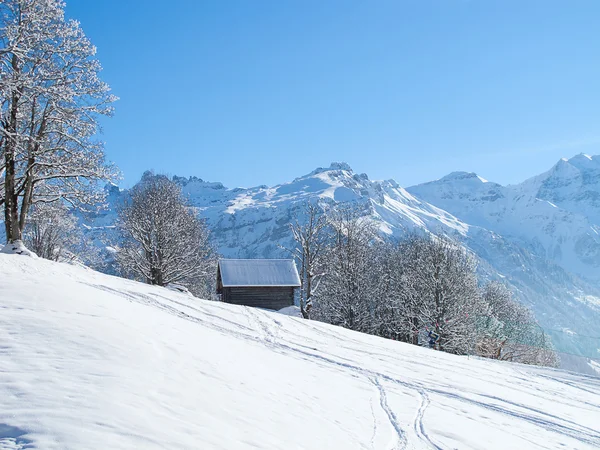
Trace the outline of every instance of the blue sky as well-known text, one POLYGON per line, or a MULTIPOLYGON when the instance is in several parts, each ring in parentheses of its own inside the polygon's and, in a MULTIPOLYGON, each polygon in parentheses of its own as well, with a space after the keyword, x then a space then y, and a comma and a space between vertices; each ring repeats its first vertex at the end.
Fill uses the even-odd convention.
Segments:
POLYGON ((485 178, 502 183, 515 183, 549 168, 561 157, 581 153, 600 154, 600 2, 596 0, 176 0, 165 3, 152 0, 67 0, 67 15, 77 19, 96 46, 104 69, 103 77, 119 97, 114 117, 103 122, 107 154, 124 172, 123 186, 131 186, 145 169, 184 176, 193 175, 232 187, 282 183, 333 161, 346 161, 358 172, 367 172, 372 179, 393 178, 405 186, 432 180, 456 170, 475 171, 485 178))

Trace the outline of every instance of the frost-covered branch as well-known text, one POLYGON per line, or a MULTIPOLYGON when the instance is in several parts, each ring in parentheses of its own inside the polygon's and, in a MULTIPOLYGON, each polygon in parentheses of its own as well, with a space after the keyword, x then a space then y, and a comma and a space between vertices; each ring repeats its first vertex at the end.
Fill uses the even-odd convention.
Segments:
POLYGON ((106 164, 102 144, 93 139, 98 130, 98 117, 112 114, 112 103, 117 99, 110 94, 110 88, 98 77, 101 67, 95 57, 96 49, 85 36, 77 21, 64 19, 64 2, 57 0, 4 0, 0 5, 0 153, 2 157, 2 174, 0 201, 4 205, 7 241, 20 240, 27 220, 29 209, 42 196, 45 203, 51 199, 64 199, 76 206, 95 203, 104 194, 97 182, 113 180, 117 174, 115 168, 106 164))
POLYGON ((208 230, 192 209, 187 206, 179 186, 163 176, 146 173, 140 182, 131 191, 130 198, 119 211, 119 227, 125 239, 118 251, 117 258, 122 273, 149 283, 163 286, 173 283, 184 284, 192 291, 203 295, 210 294, 203 290, 214 278, 216 256, 211 244, 208 230))

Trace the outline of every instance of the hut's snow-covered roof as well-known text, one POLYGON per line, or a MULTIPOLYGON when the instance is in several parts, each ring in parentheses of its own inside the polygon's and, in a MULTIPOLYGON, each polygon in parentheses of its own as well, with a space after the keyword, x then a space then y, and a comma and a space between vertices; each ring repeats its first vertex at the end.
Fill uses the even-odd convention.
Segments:
POLYGON ((296 267, 292 259, 223 259, 219 261, 219 271, 223 287, 262 286, 285 287, 300 287, 300 280, 296 267))

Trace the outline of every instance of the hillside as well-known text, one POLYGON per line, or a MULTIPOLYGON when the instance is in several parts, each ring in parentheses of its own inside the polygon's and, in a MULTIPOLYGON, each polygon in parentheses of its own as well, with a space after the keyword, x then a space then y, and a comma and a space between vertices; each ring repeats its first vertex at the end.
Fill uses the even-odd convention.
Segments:
POLYGON ((12 255, 0 255, 0 299, 0 449, 89 449, 172 448, 185 449, 293 449, 498 448, 597 448, 600 444, 600 379, 566 372, 450 355, 283 315, 195 299, 182 294, 97 273, 88 269, 12 255))

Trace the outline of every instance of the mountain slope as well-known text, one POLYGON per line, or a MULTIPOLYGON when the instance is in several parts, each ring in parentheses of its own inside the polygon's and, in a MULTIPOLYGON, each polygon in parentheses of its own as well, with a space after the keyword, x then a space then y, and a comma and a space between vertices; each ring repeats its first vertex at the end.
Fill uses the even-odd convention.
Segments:
POLYGON ((212 230, 221 253, 228 257, 271 257, 284 254, 280 247, 292 246, 289 224, 300 211, 303 203, 307 201, 319 201, 324 205, 345 202, 354 202, 378 224, 383 234, 400 236, 408 230, 427 229, 465 235, 469 226, 436 207, 419 201, 393 181, 370 181, 366 174, 355 174, 346 163, 334 163, 328 168, 320 168, 291 182, 272 187, 263 186, 247 189, 226 189, 221 183, 208 183, 196 178, 185 179, 175 178, 182 185, 184 193, 189 196, 191 203, 207 221, 212 230))
POLYGON ((484 244, 482 239, 471 240, 470 244, 480 258, 504 276, 516 287, 519 298, 533 307, 541 324, 552 337, 555 344, 561 352, 580 354, 596 359, 600 357, 600 338, 593 332, 600 317, 600 223, 596 221, 600 216, 600 168, 598 157, 579 155, 568 160, 563 159, 547 172, 517 185, 504 186, 488 181, 473 173, 457 172, 438 180, 407 188, 410 193, 447 211, 463 221, 488 230, 503 240, 502 250, 491 252, 495 243, 484 244))
POLYGON ((511 239, 538 256, 553 261, 567 271, 588 279, 596 284, 600 283, 600 221, 600 165, 597 158, 581 155, 568 160, 562 159, 550 171, 514 186, 504 186, 489 182, 472 173, 453 173, 439 180, 408 188, 412 194, 449 212, 463 221, 480 226, 511 239))
POLYGON ((562 159, 549 171, 524 182, 522 186, 526 189, 535 191, 538 198, 549 201, 565 210, 588 217, 595 224, 600 224, 600 156, 591 156, 584 154, 580 154, 569 159, 562 159))
POLYGON ((173 448, 249 449, 460 448, 597 448, 600 444, 600 379, 559 371, 450 355, 325 325, 243 307, 203 301, 164 289, 104 275, 87 269, 12 255, 0 255, 0 281, 2 285, 0 328, 0 448, 86 449, 173 448))

